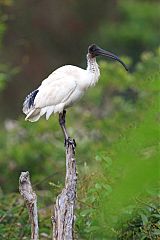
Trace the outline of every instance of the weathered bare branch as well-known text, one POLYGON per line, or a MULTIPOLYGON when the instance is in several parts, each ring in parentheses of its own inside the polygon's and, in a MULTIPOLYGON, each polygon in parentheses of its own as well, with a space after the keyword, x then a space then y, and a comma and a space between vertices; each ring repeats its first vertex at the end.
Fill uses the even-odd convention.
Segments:
POLYGON ((26 172, 21 172, 21 174, 19 180, 19 189, 20 193, 24 199, 26 203, 27 208, 28 208, 30 220, 31 222, 31 239, 34 240, 38 240, 39 238, 38 218, 37 207, 37 198, 35 193, 32 188, 30 180, 29 172, 28 171, 26 172))
POLYGON ((54 207, 54 217, 52 217, 53 229, 53 240, 72 240, 74 237, 74 225, 75 217, 74 213, 76 197, 76 193, 77 175, 76 169, 75 152, 73 147, 74 141, 72 142, 73 141, 69 142, 66 148, 66 173, 65 186, 59 196, 57 197, 55 206, 54 207))

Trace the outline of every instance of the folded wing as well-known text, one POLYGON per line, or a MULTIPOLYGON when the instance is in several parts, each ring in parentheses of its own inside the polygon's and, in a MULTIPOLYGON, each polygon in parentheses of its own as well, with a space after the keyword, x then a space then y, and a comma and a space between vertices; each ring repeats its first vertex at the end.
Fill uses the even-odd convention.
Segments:
POLYGON ((27 115, 25 120, 33 121, 37 121, 43 114, 47 114, 46 115, 47 120, 53 112, 62 112, 65 106, 66 102, 69 102, 72 94, 76 88, 77 85, 75 80, 73 78, 63 77, 58 79, 54 79, 54 81, 48 81, 48 84, 46 83, 45 82, 47 79, 43 81, 39 88, 28 95, 24 102, 23 108, 23 112, 27 115))

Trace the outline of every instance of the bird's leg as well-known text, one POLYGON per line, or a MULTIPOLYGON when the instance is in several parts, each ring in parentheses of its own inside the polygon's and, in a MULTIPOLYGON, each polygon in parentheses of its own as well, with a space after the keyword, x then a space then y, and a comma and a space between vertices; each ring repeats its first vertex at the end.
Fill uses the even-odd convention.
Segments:
POLYGON ((72 140, 68 135, 65 123, 66 111, 67 110, 63 110, 63 113, 59 113, 59 123, 63 132, 65 141, 65 146, 68 148, 70 144, 72 145, 73 149, 74 152, 75 150, 76 144, 75 139, 72 140))
POLYGON ((66 129, 65 122, 66 111, 64 110, 63 109, 63 113, 59 113, 59 123, 63 132, 65 140, 66 141, 69 137, 66 129))

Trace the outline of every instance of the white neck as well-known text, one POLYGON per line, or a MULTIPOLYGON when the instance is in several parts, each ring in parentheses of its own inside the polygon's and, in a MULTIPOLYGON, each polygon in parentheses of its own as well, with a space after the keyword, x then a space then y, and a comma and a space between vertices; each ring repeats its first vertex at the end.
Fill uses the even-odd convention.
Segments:
POLYGON ((91 84, 91 85, 95 85, 98 80, 100 76, 99 66, 98 65, 96 61, 96 58, 91 57, 91 56, 88 52, 87 57, 87 71, 88 71, 93 74, 93 78, 91 84))

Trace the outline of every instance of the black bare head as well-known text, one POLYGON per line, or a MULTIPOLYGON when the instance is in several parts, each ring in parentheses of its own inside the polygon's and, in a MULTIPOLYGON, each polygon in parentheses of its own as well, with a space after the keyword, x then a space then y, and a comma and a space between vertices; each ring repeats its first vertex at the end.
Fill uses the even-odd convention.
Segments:
POLYGON ((91 57, 95 57, 98 56, 98 49, 99 47, 95 44, 91 44, 88 48, 88 53, 92 54, 91 55, 91 57))
POLYGON ((117 56, 114 54, 99 47, 95 44, 93 44, 89 46, 88 49, 88 53, 90 54, 91 58, 93 58, 101 55, 102 56, 108 57, 113 59, 121 63, 126 70, 128 71, 128 69, 124 62, 117 56))

